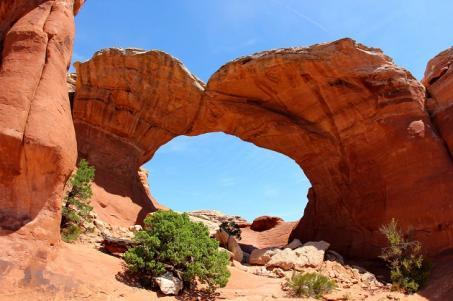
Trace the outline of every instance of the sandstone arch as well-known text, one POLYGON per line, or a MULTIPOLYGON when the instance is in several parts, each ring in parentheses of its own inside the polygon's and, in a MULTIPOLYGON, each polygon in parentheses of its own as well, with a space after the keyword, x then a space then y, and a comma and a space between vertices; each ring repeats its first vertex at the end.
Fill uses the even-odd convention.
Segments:
MULTIPOLYGON (((280 152, 294 159, 302 168, 313 185, 309 192, 309 203, 302 219, 292 235, 304 239, 326 239, 338 250, 348 255, 373 256, 382 242, 378 230, 379 226, 394 216, 405 226, 412 228, 417 238, 425 242, 429 252, 434 253, 452 245, 452 231, 446 211, 449 205, 448 195, 452 189, 448 183, 452 180, 452 162, 443 140, 436 132, 425 109, 424 87, 407 71, 394 65, 380 50, 366 47, 347 38, 335 42, 308 47, 273 50, 237 59, 225 65, 211 77, 206 87, 177 60, 162 52, 110 49, 99 52, 89 61, 77 65, 78 76, 73 115, 78 139, 80 156, 88 158, 101 172, 96 181, 108 192, 109 186, 118 187, 121 181, 123 198, 117 200, 118 204, 130 199, 143 206, 143 199, 136 194, 142 187, 136 177, 140 165, 149 160, 159 147, 177 135, 195 135, 216 131, 228 133, 262 147, 280 152), (432 191, 437 191, 435 202, 430 202, 432 191)), ((141 212, 157 208, 159 204, 155 203, 141 212)))

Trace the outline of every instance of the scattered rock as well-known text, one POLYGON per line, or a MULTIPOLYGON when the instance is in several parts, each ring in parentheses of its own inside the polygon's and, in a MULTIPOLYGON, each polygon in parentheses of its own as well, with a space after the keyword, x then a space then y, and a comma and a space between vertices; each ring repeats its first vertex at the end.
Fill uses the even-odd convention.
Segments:
POLYGON ((122 238, 114 237, 106 235, 103 235, 102 245, 103 249, 104 250, 113 255, 119 257, 131 247, 135 244, 133 240, 126 238, 122 238))
POLYGON ((278 251, 278 249, 274 248, 269 248, 265 249, 254 249, 251 253, 249 258, 248 263, 252 265, 264 265, 269 262, 269 261, 273 255, 275 255, 278 251))
POLYGON ((155 277, 154 280, 163 294, 168 295, 178 295, 181 290, 183 287, 183 283, 179 278, 175 277, 172 273, 168 272, 165 273, 165 274, 159 277, 155 277))
POLYGON ((271 216, 260 216, 253 220, 253 221, 250 227, 252 230, 257 231, 259 232, 268 230, 273 228, 284 220, 279 217, 271 216))
POLYGON ((138 232, 144 229, 142 227, 141 225, 134 225, 132 226, 131 226, 127 229, 130 229, 128 230, 134 233, 138 232))

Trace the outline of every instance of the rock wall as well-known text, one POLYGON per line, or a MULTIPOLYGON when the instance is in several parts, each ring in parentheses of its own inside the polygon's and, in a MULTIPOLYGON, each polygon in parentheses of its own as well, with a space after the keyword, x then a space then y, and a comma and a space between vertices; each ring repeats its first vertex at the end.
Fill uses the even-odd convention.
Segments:
MULTIPOLYGON (((74 15, 77 11, 73 0, 1 0, 0 5, 0 180, 0 295, 6 296, 17 287, 21 288, 38 284, 49 285, 43 274, 44 267, 53 255, 60 240, 59 228, 61 216, 60 212, 64 185, 74 167, 77 155, 76 140, 66 85, 66 73, 70 62, 74 32, 74 15)), ((83 1, 76 1, 76 5, 80 5, 83 1)))
MULTIPOLYGON (((442 137, 438 135, 425 108, 425 88, 407 71, 398 67, 378 49, 368 48, 347 38, 333 42, 304 48, 295 48, 267 51, 234 60, 224 66, 212 76, 206 87, 171 56, 157 51, 108 49, 97 53, 90 61, 78 65, 77 91, 74 104, 74 117, 79 144, 79 154, 86 157, 99 168, 111 171, 107 182, 126 181, 135 175, 140 165, 150 159, 159 147, 178 135, 195 135, 218 131, 228 133, 259 146, 283 153, 298 162, 312 184, 308 197, 309 202, 304 215, 291 236, 307 240, 326 240, 332 243, 333 248, 345 254, 357 256, 375 256, 384 240, 378 230, 380 225, 395 217, 420 240, 431 255, 453 245, 449 196, 453 189, 451 182, 453 176, 452 161, 442 137)), ((135 199, 129 192, 124 199, 130 198, 135 199)), ((139 187, 132 182, 130 187, 139 187)))

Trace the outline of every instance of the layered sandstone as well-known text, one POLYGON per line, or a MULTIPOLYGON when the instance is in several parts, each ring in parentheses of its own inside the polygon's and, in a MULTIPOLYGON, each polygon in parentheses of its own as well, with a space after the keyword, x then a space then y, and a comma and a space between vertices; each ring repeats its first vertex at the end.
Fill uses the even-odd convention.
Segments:
POLYGON ((427 89, 428 102, 427 107, 440 134, 447 144, 450 154, 453 154, 453 131, 451 130, 453 127, 453 118, 452 120, 453 108, 453 47, 452 47, 440 53, 428 62, 424 77, 423 82, 427 89))
POLYGON ((238 59, 224 66, 212 76, 208 83, 201 114, 194 127, 194 132, 223 131, 260 146, 280 152, 294 159, 301 167, 313 186, 308 193, 309 201, 303 217, 292 236, 304 240, 325 240, 332 243, 332 248, 349 255, 374 256, 383 244, 379 226, 394 217, 398 219, 403 227, 412 229, 416 238, 421 240, 430 253, 452 246, 449 211, 452 174, 452 162, 425 109, 424 87, 407 71, 394 65, 392 61, 379 50, 363 46, 347 38, 331 43, 315 45, 308 48, 294 48, 269 51, 238 59))
POLYGON ((79 157, 85 158, 96 167, 96 173, 93 203, 103 219, 126 226, 141 223, 146 214, 161 207, 144 188, 138 172, 141 165, 150 160, 157 149, 176 136, 185 134, 191 126, 199 110, 204 84, 194 76, 177 60, 162 51, 146 51, 135 49, 109 49, 97 52, 90 61, 76 65, 78 76, 76 88, 77 92, 74 104, 73 115, 77 136, 79 157))
POLYGON ((210 132, 221 131, 293 158, 301 167, 313 185, 308 194, 309 202, 302 219, 291 235, 304 240, 327 240, 344 255, 374 256, 384 243, 378 227, 392 218, 397 218, 403 227, 412 230, 416 238, 424 242, 428 252, 433 253, 452 246, 448 196, 452 191, 452 162, 443 140, 437 133, 425 108, 425 88, 407 71, 398 67, 378 49, 368 48, 347 38, 333 42, 309 47, 272 50, 237 59, 225 65, 211 77, 206 88, 175 59, 161 52, 111 49, 99 52, 89 61, 78 65, 77 91, 74 106, 74 115, 79 144, 79 153, 110 174, 103 187, 134 177, 140 165, 150 159, 159 147, 178 135, 197 135, 210 132))
MULTIPOLYGON (((59 1, 20 1, 6 0, 0 2, 0 43, 2 50, 0 61, 0 150, 2 157, 0 164, 0 219, 2 247, 5 251, 9 248, 4 245, 17 239, 20 252, 41 252, 39 257, 46 257, 46 248, 59 241, 59 228, 61 201, 64 184, 74 166, 76 158, 76 142, 66 86, 66 72, 70 62, 74 32, 74 15, 73 0, 59 1), (28 241, 26 246, 18 243, 22 240, 28 241), (43 244, 43 251, 36 247, 43 244)), ((12 260, 21 256, 17 254, 11 258, 6 254, 0 254, 12 260)))

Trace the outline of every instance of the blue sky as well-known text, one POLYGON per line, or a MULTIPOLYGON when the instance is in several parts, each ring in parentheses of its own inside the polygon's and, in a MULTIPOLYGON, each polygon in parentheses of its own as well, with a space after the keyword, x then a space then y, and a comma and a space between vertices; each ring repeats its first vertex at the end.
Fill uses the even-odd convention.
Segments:
MULTIPOLYGON (((418 78, 422 78, 427 61, 442 50, 451 46, 453 0, 426 1, 418 0, 353 0, 334 1, 274 0, 89 0, 76 18, 77 30, 73 60, 88 60, 96 50, 108 47, 131 47, 163 50, 182 60, 191 71, 205 81, 223 64, 237 57, 258 51, 275 48, 307 45, 334 40, 344 37, 351 37, 364 44, 383 49, 397 64, 406 68, 418 78)), ((301 216, 306 202, 306 191, 310 185, 300 169, 292 160, 282 155, 256 147, 233 137, 218 133, 192 137, 178 137, 162 147, 145 167, 150 170, 150 183, 153 193, 159 201, 177 210, 190 210, 206 208, 217 209, 227 213, 242 215, 250 219, 263 214, 275 214, 290 220, 301 216)))

